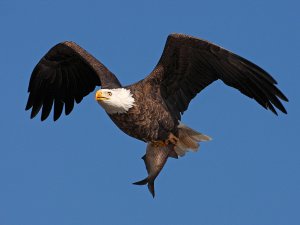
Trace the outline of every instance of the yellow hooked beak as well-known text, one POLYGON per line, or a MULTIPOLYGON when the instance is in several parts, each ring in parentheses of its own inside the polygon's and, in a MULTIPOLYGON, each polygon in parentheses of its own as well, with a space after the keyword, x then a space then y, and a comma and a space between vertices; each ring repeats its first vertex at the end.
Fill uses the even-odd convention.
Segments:
POLYGON ((96 101, 100 101, 107 100, 110 99, 104 96, 102 91, 100 90, 99 89, 96 93, 95 97, 96 101))

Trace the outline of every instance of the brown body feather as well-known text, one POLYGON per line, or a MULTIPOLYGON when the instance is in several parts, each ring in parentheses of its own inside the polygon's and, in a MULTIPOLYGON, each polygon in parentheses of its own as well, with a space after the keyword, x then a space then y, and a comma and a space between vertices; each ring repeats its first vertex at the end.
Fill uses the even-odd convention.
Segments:
POLYGON ((156 91, 158 90, 152 88, 148 88, 148 86, 136 85, 133 87, 135 88, 129 87, 137 104, 133 108, 129 109, 127 113, 119 114, 108 114, 117 126, 123 131, 129 135, 140 140, 147 142, 162 140, 167 139, 170 132, 176 135, 178 131, 177 132, 178 120, 174 117, 173 117, 164 101, 156 91))

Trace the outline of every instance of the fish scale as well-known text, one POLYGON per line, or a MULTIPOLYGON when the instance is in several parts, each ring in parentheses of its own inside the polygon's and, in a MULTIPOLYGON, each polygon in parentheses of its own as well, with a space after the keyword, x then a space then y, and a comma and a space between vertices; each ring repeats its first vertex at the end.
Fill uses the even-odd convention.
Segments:
POLYGON ((140 181, 134 183, 132 184, 139 185, 144 185, 148 184, 148 188, 153 197, 155 197, 155 193, 154 182, 156 178, 159 174, 167 161, 168 157, 178 158, 178 157, 174 150, 174 146, 173 144, 169 144, 166 146, 156 146, 152 143, 148 143, 146 150, 146 153, 142 158, 144 161, 148 175, 146 178, 140 181))

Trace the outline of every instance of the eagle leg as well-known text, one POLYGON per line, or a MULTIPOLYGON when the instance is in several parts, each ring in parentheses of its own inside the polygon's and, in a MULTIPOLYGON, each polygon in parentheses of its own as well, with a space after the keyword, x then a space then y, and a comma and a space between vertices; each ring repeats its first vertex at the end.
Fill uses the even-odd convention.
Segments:
POLYGON ((169 145, 170 144, 176 145, 179 140, 180 139, 176 137, 173 133, 169 133, 169 135, 167 139, 165 140, 152 141, 151 143, 156 147, 165 147, 169 145))
POLYGON ((169 133, 168 139, 165 141, 167 145, 168 144, 171 143, 172 144, 176 146, 176 145, 179 140, 180 139, 176 137, 173 133, 169 133))

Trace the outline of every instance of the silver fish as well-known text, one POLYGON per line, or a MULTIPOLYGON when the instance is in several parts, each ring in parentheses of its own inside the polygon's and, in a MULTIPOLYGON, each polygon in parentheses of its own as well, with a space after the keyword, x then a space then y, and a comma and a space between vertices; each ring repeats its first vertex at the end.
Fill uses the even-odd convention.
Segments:
POLYGON ((167 161, 168 157, 177 158, 178 158, 178 156, 174 150, 174 146, 173 144, 169 144, 165 146, 156 146, 155 144, 149 143, 148 143, 146 151, 146 153, 142 158, 144 161, 148 174, 148 176, 144 179, 140 181, 139 181, 132 184, 139 185, 144 185, 148 184, 148 188, 153 197, 155 196, 154 181, 159 174, 162 169, 167 161))

